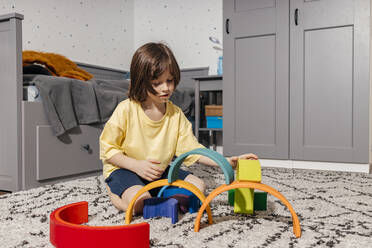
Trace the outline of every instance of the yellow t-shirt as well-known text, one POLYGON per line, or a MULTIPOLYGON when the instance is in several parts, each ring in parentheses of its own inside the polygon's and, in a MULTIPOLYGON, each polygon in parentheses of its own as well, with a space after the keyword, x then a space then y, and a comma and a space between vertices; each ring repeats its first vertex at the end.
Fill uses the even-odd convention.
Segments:
MULTIPOLYGON (((100 137, 100 158, 103 162, 103 175, 105 179, 115 170, 120 168, 105 161, 116 154, 121 153, 132 158, 139 160, 146 160, 151 159, 160 161, 159 167, 166 168, 174 157, 197 148, 205 147, 199 143, 193 133, 191 124, 187 119, 180 108, 176 106, 170 101, 167 101, 166 112, 162 119, 158 121, 151 120, 144 112, 140 104, 135 101, 128 99, 118 104, 112 115, 105 125, 100 137)), ((200 155, 191 155, 184 162, 187 166, 196 162, 200 157, 200 155)))

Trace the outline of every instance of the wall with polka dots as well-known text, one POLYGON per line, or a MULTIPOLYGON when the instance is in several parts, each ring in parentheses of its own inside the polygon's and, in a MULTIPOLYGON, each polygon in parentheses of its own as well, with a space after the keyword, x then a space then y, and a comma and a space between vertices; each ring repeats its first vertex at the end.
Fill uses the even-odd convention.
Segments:
POLYGON ((105 1, 95 0, 65 0, 61 1, 57 0, 0 0, 0 14, 12 12, 16 12, 24 15, 23 26, 23 49, 59 53, 74 61, 76 61, 121 69, 128 69, 133 49, 133 0, 109 0, 105 1))
POLYGON ((223 20, 222 11, 222 0, 190 0, 186 1, 182 0, 158 0, 154 1, 142 0, 134 0, 134 49, 149 41, 162 41, 169 45, 175 54, 181 68, 210 66, 209 74, 216 74, 218 58, 223 52, 212 48, 219 45, 210 42, 209 37, 213 37, 218 39, 222 44, 222 24, 223 20))
POLYGON ((162 41, 169 45, 174 52, 181 67, 185 68, 209 66, 211 75, 216 72, 217 58, 223 52, 213 49, 214 44, 209 39, 209 35, 222 41, 222 0, 190 0, 186 1, 174 0, 156 0, 152 1, 142 0, 52 0, 0 0, 0 15, 12 12, 18 12, 25 16, 23 23, 23 49, 59 53, 75 61, 128 70, 130 65, 130 61, 135 49, 148 41, 162 41))

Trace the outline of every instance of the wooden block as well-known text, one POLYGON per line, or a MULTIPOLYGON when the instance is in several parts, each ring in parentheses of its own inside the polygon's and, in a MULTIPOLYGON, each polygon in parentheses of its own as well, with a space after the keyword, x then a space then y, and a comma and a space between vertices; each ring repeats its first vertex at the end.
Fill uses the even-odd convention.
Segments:
POLYGON ((235 189, 232 189, 228 191, 228 202, 230 206, 234 206, 234 200, 235 196, 234 198, 235 193, 235 189))
MULTIPOLYGON (((194 213, 198 211, 201 205, 199 198, 198 198, 190 191, 186 189, 177 187, 174 187, 170 186, 172 187, 167 187, 162 191, 159 192, 158 197, 172 197, 175 195, 183 195, 188 196, 188 201, 187 206, 188 210, 190 213, 194 213)), ((175 199, 179 200, 179 207, 182 208, 186 205, 185 204, 183 205, 178 198, 175 199)), ((184 212, 183 209, 182 212, 184 212)))
POLYGON ((161 197, 153 197, 144 200, 143 215, 143 219, 147 219, 155 217, 167 217, 171 218, 172 225, 178 222, 178 202, 177 200, 173 198, 161 197))
POLYGON ((240 159, 238 160, 237 171, 237 180, 240 181, 244 181, 261 182, 261 166, 259 162, 259 160, 252 160, 240 159))
POLYGON ((238 188, 236 189, 235 190, 234 211, 236 213, 242 213, 253 214, 254 210, 254 189, 246 188, 238 188))
POLYGON ((266 211, 267 209, 267 192, 259 192, 255 191, 254 194, 254 210, 257 211, 266 211))

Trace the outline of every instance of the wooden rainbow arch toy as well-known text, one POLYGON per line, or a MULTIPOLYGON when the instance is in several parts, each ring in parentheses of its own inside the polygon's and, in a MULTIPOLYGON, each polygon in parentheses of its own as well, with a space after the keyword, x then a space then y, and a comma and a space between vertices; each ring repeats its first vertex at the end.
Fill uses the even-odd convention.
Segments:
POLYGON ((87 247, 124 247, 149 248, 149 224, 145 222, 136 224, 115 226, 86 226, 80 224, 88 222, 88 202, 84 201, 63 206, 53 211, 50 215, 50 241, 55 247, 62 248, 87 247))
POLYGON ((207 212, 209 225, 213 223, 212 214, 209 204, 217 195, 228 190, 243 188, 256 189, 264 191, 278 198, 289 210, 292 216, 293 226, 293 233, 297 238, 301 237, 301 229, 299 220, 292 206, 283 195, 273 188, 258 181, 246 181, 234 180, 234 172, 228 161, 219 153, 206 149, 199 148, 179 156, 171 165, 167 179, 155 181, 142 188, 135 196, 130 203, 126 212, 125 221, 127 225, 117 226, 83 226, 80 224, 88 222, 88 203, 84 201, 63 206, 53 211, 50 216, 50 240, 53 245, 57 247, 98 247, 111 246, 115 247, 123 245, 123 241, 127 247, 149 247, 149 224, 145 222, 136 224, 130 224, 132 218, 134 203, 143 193, 154 188, 165 186, 176 186, 187 189, 193 193, 198 197, 202 204, 199 210, 195 221, 194 230, 197 233, 200 229, 200 221, 205 210, 207 212), (221 168, 225 176, 225 183, 213 190, 207 197, 194 185, 182 180, 178 180, 178 172, 182 163, 188 155, 198 154, 206 156, 215 161, 221 168), (109 234, 111 239, 106 239, 109 234))
POLYGON ((204 211, 206 211, 208 216, 208 223, 212 224, 213 222, 211 210, 209 204, 217 195, 228 190, 240 188, 248 188, 262 190, 278 198, 289 210, 292 216, 293 226, 293 233, 297 238, 301 237, 301 229, 299 220, 297 215, 293 208, 286 198, 283 195, 273 188, 260 182, 242 181, 238 180, 234 181, 234 171, 224 156, 214 151, 203 148, 199 148, 181 155, 171 163, 168 175, 168 180, 166 179, 155 181, 142 188, 135 196, 130 203, 126 212, 125 223, 129 224, 132 219, 133 209, 135 201, 145 192, 154 188, 165 186, 176 186, 190 190, 193 193, 199 198, 202 203, 202 205, 199 210, 195 221, 194 230, 197 233, 200 229, 200 222, 204 211), (225 184, 219 186, 210 193, 207 198, 204 195, 198 188, 191 184, 182 180, 178 180, 178 172, 182 163, 188 156, 194 154, 199 154, 210 158, 216 162, 220 167, 225 176, 225 184))

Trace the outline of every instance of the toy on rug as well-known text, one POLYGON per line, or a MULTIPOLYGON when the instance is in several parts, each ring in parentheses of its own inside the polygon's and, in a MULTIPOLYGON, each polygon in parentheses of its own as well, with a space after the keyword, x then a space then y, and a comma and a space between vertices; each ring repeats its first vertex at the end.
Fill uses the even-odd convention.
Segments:
MULTIPOLYGON (((266 211, 267 209, 267 192, 255 191, 254 190, 253 205, 253 212, 256 211, 266 211)), ((233 189, 228 191, 228 202, 230 206, 234 206, 235 194, 235 189, 233 189)))
MULTIPOLYGON (((23 66, 29 70, 31 69, 30 65, 36 64, 37 65, 42 65, 47 70, 51 73, 51 75, 63 77, 73 78, 85 81, 89 80, 94 77, 91 74, 80 68, 73 62, 67 58, 61 55, 53 53, 42 52, 32 51, 23 51, 23 66)), ((37 70, 40 71, 40 69, 37 70)))
MULTIPOLYGON (((200 228, 200 221, 203 214, 204 210, 216 196, 223 192, 235 189, 234 206, 234 212, 243 213, 253 213, 254 206, 253 201, 254 197, 253 190, 256 189, 263 191, 264 197, 260 194, 262 200, 266 201, 265 193, 269 193, 279 199, 289 210, 292 216, 293 228, 293 232, 297 238, 301 237, 301 229, 298 217, 290 203, 286 199, 285 197, 273 188, 267 185, 261 183, 261 168, 258 160, 238 160, 237 180, 234 181, 228 184, 224 184, 218 187, 211 192, 201 206, 197 215, 194 228, 195 232, 198 232, 200 228), (239 195, 237 196, 237 191, 239 195)), ((266 204, 265 206, 259 206, 258 208, 266 208, 266 204)), ((233 196, 230 192, 229 197, 233 196)))
POLYGON ((179 202, 179 209, 184 213, 188 212, 190 213, 194 213, 198 211, 201 204, 199 199, 191 192, 188 190, 183 188, 175 187, 163 186, 161 190, 159 192, 157 196, 158 197, 172 197, 178 200, 179 202))
MULTIPOLYGON (((220 154, 211 150, 203 148, 199 148, 183 154, 176 158, 172 163, 170 167, 168 175, 168 179, 163 179, 151 182, 140 189, 137 193, 132 199, 127 208, 125 218, 125 223, 128 224, 131 222, 133 213, 133 208, 136 201, 142 194, 150 190, 158 187, 167 186, 174 186, 184 188, 190 191, 203 203, 206 199, 204 195, 197 187, 190 183, 183 180, 178 180, 178 175, 179 169, 183 161, 190 155, 194 154, 198 154, 206 156, 210 158, 216 162, 221 168, 225 176, 226 183, 229 183, 233 181, 234 175, 232 168, 228 161, 220 154)), ((211 224, 213 220, 210 207, 208 205, 203 209, 207 211, 208 219, 208 223, 211 224)))
POLYGON ((198 212, 195 222, 194 231, 198 232, 200 228, 200 222, 204 211, 207 211, 208 219, 208 223, 212 225, 213 221, 211 211, 209 204, 216 196, 228 190, 244 188, 253 189, 257 189, 271 194, 279 199, 289 210, 292 216, 293 228, 293 232, 297 238, 301 236, 301 229, 298 217, 293 208, 283 195, 270 186, 257 182, 257 178, 258 174, 255 174, 254 181, 240 181, 238 180, 234 181, 234 172, 230 164, 224 156, 214 151, 203 148, 199 148, 183 154, 176 158, 170 166, 168 176, 168 180, 164 179, 155 181, 148 184, 142 188, 137 193, 132 199, 127 209, 125 219, 125 223, 128 224, 131 222, 134 204, 137 199, 145 192, 157 187, 166 186, 176 186, 188 189, 198 197, 202 204, 198 212), (204 194, 197 188, 193 185, 183 180, 177 180, 179 169, 182 163, 188 156, 194 154, 198 154, 209 157, 219 165, 225 176, 225 184, 221 185, 215 189, 205 198, 204 194))
MULTIPOLYGON (((236 181, 244 181, 261 182, 261 169, 260 164, 258 160, 238 160, 237 169, 237 176, 236 181)), ((234 213, 244 213, 253 214, 254 190, 250 188, 235 188, 234 207, 234 213)))
POLYGON ((136 224, 116 226, 93 226, 79 225, 88 222, 88 202, 84 201, 63 206, 53 211, 50 215, 50 241, 55 247, 60 248, 89 247, 117 247, 140 248, 148 248, 150 244, 149 239, 150 235, 149 224, 145 222, 136 224))
POLYGON ((175 198, 163 197, 153 197, 144 200, 143 215, 143 219, 147 219, 155 217, 167 217, 171 218, 172 225, 178 222, 178 200, 174 199, 175 198))
POLYGON ((200 206, 200 201, 193 193, 188 190, 183 188, 175 187, 163 186, 156 197, 149 198, 144 200, 143 215, 144 219, 147 219, 155 217, 170 217, 173 225, 178 222, 178 210, 180 210, 183 214, 187 212, 193 213, 197 212, 200 206))
MULTIPOLYGON (((234 206, 234 213, 242 213, 253 214, 254 210, 258 211, 267 209, 267 192, 255 192, 254 189, 246 188, 236 188, 228 191, 228 199, 229 205, 234 206)), ((246 181, 261 182, 261 168, 260 164, 258 160, 238 160, 237 169, 237 181, 246 181)))
MULTIPOLYGON (((251 167, 241 167, 242 172, 239 172, 238 180, 234 181, 234 173, 230 164, 222 155, 214 151, 207 149, 199 148, 179 156, 171 165, 167 179, 157 180, 143 187, 132 199, 127 209, 125 219, 125 224, 130 224, 132 218, 134 203, 142 194, 154 188, 165 186, 173 186, 187 189, 197 197, 201 201, 202 205, 199 210, 195 221, 194 232, 200 231, 200 223, 202 215, 206 210, 208 217, 208 223, 212 224, 213 222, 211 210, 209 204, 217 195, 226 191, 243 188, 256 189, 269 193, 278 198, 289 210, 292 216, 293 228, 293 232, 297 238, 301 237, 301 227, 297 215, 289 202, 277 191, 271 187, 261 183, 261 170, 258 170, 257 164, 251 167), (226 184, 221 185, 212 191, 206 198, 202 192, 192 184, 182 180, 177 180, 179 168, 188 155, 198 154, 209 157, 219 165, 225 176, 225 180, 226 184), (251 169, 256 172, 249 176, 249 180, 253 181, 241 181, 242 175, 245 180, 245 172, 251 169)), ((88 202, 78 202, 58 208, 50 214, 50 241, 56 247, 107 247, 105 246, 120 247, 125 242, 126 247, 149 247, 149 223, 143 223, 120 226, 83 226, 79 224, 88 222, 88 202)), ((178 200, 171 198, 167 198, 161 202, 157 196, 154 201, 151 197, 147 203, 154 203, 160 205, 166 202, 170 206, 167 213, 159 213, 172 217, 172 223, 176 223, 178 219, 178 200)), ((238 160, 239 166, 250 162, 238 160)))

